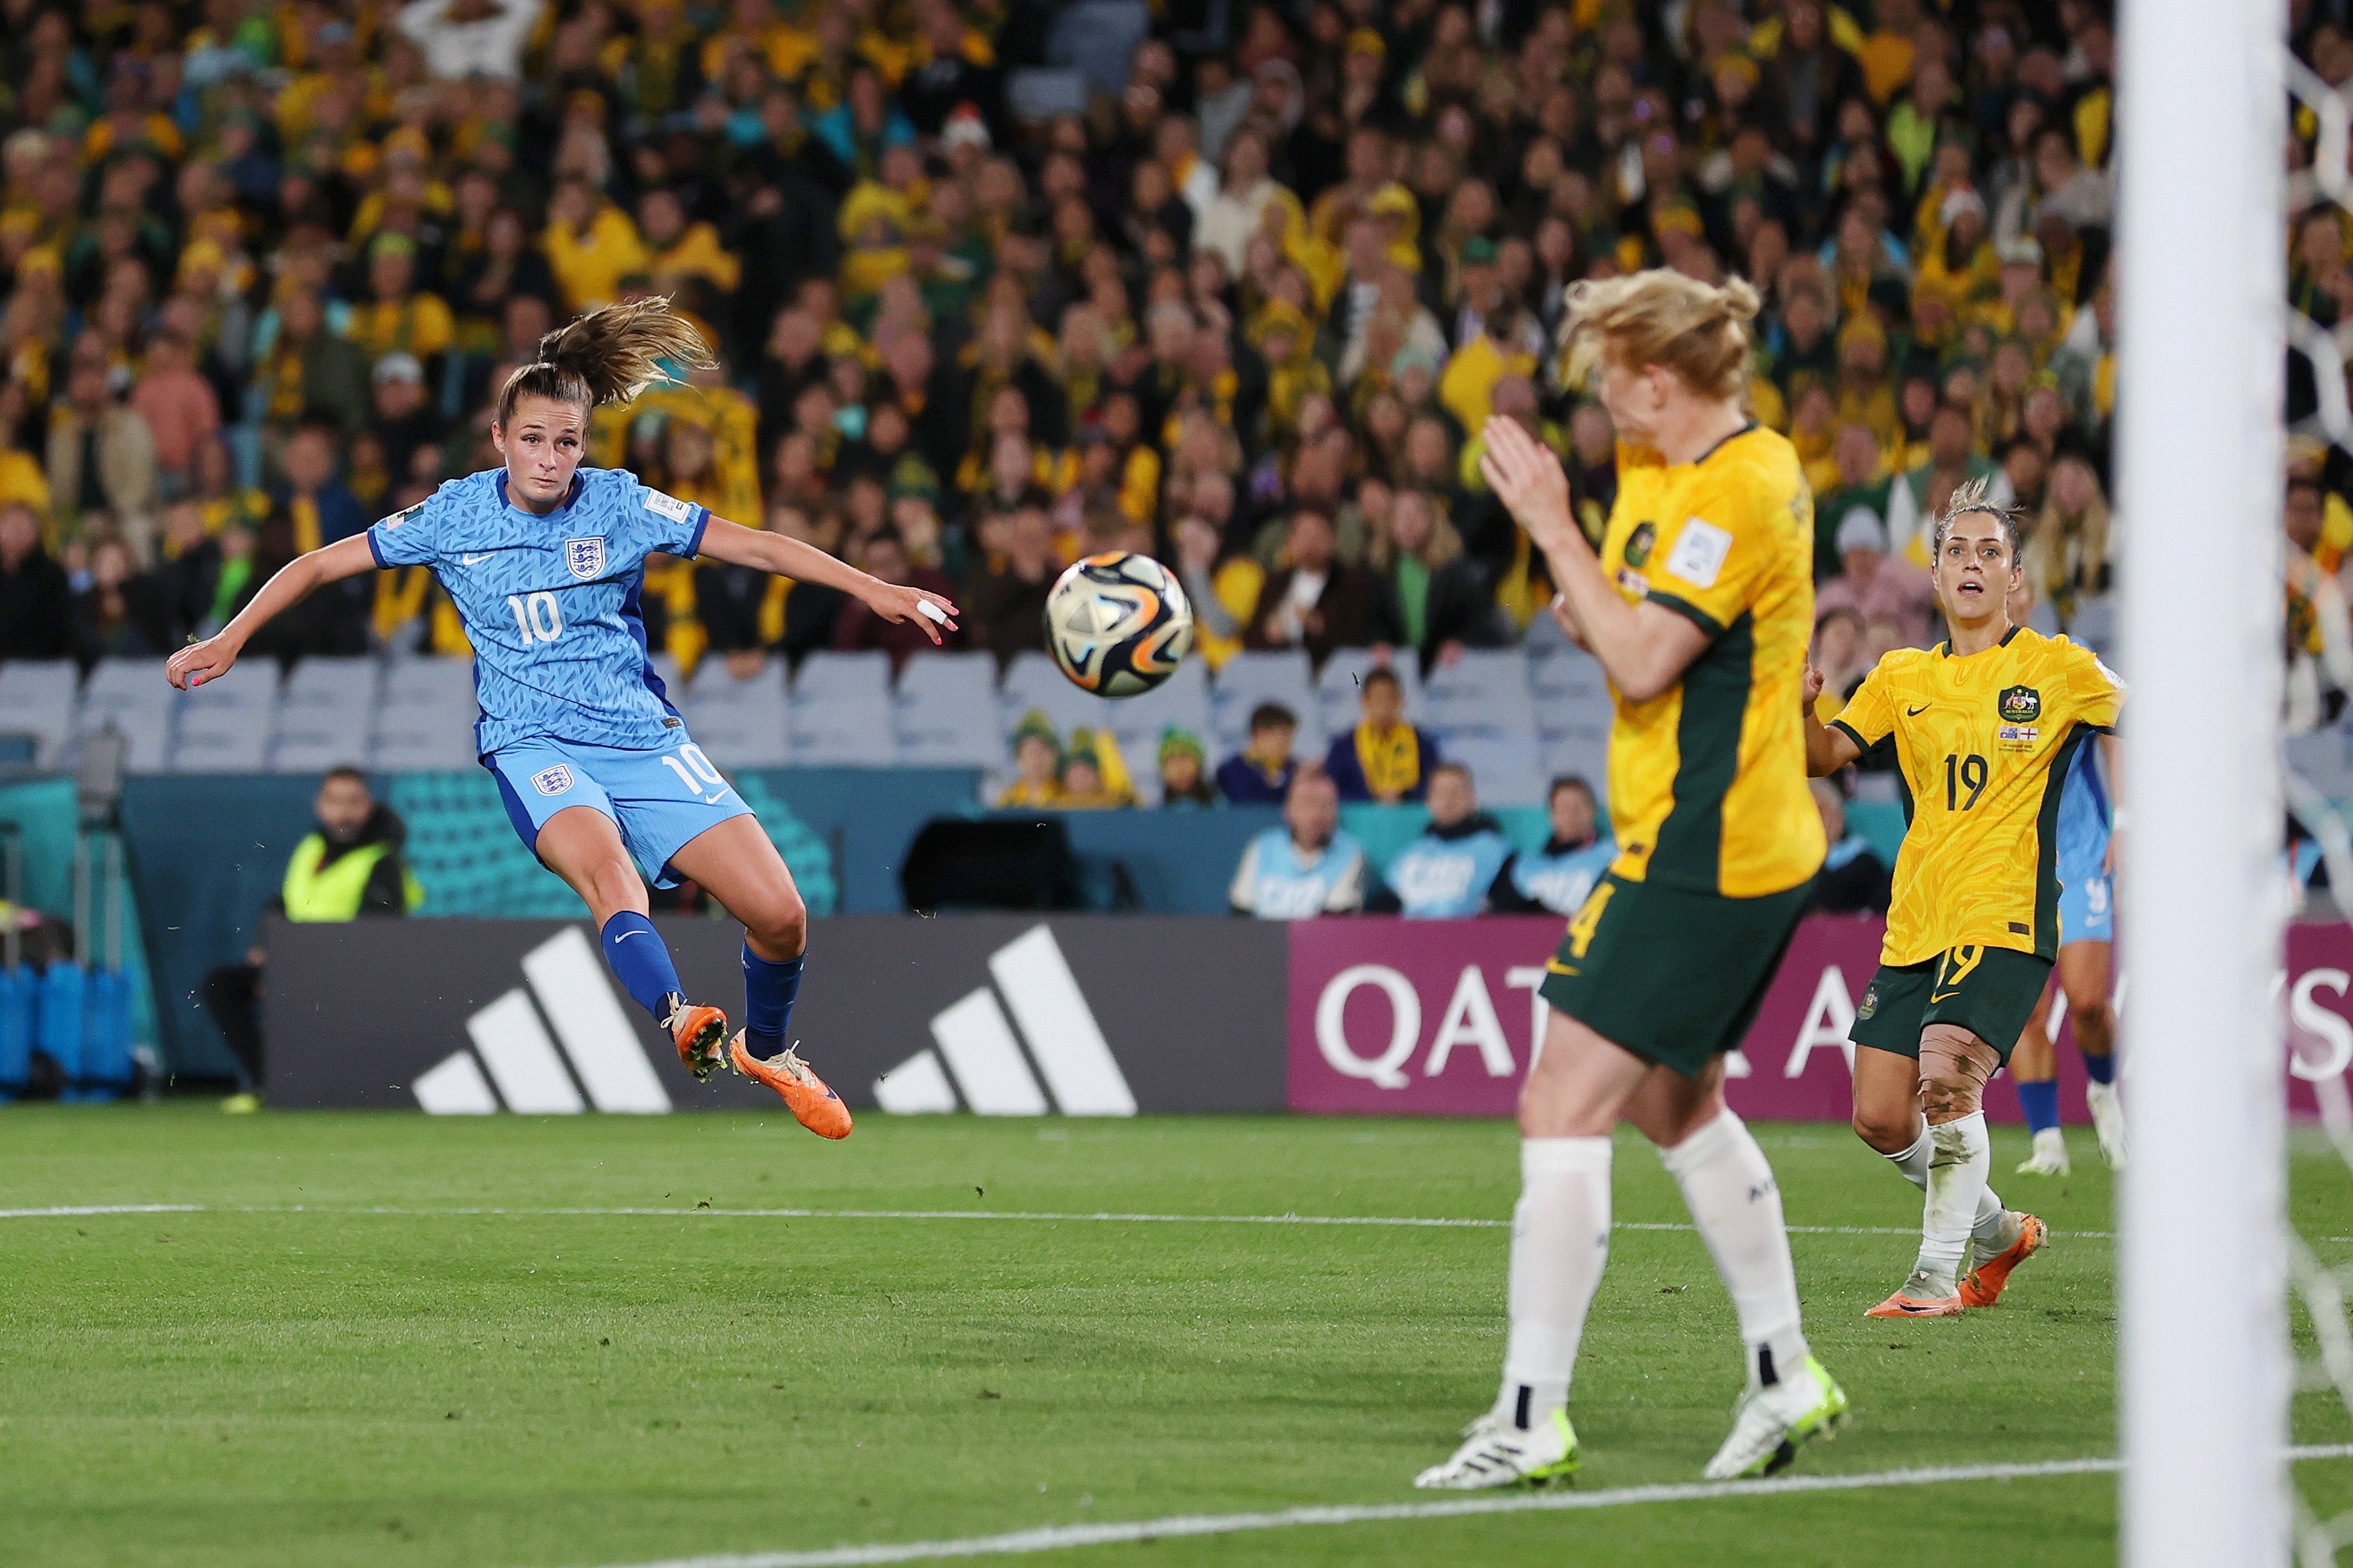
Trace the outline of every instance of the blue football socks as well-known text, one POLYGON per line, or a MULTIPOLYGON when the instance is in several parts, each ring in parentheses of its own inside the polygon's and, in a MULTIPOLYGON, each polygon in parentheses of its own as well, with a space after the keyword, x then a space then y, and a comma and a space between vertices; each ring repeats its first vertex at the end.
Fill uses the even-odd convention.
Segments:
POLYGON ((2096 1054, 2084 1051, 2081 1053, 2087 1075, 2094 1083, 2104 1085, 2112 1084, 2114 1073, 2114 1054, 2096 1054))
POLYGON ((2057 1081, 2053 1079, 2036 1081, 2021 1080, 2015 1085, 2021 1107, 2031 1131, 2036 1132, 2060 1126, 2057 1081))
POLYGON ((607 963, 632 998, 650 1013, 659 1026, 669 1015, 669 998, 682 994, 682 988, 668 948, 647 917, 628 910, 613 915, 602 927, 601 942, 607 963))
POLYGON ((784 1049, 786 1044, 790 1016, 802 976, 805 955, 780 962, 767 960, 755 953, 746 942, 741 955, 745 984, 745 1046, 750 1054, 765 1061, 784 1049))

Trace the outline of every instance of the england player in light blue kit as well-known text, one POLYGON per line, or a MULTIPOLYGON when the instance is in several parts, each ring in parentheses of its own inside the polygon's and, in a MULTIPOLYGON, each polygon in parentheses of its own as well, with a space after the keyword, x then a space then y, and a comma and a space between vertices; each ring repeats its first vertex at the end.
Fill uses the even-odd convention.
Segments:
POLYGON ((322 584, 386 566, 427 564, 451 595, 476 650, 477 754, 493 774, 518 836, 590 906, 615 975, 672 1037, 683 1063, 700 1079, 719 1067, 723 1042, 733 1068, 778 1091, 803 1124, 828 1138, 849 1133, 849 1112, 789 1046, 786 1031, 803 966, 807 912, 788 870, 744 803, 691 740, 649 659, 640 601, 645 557, 655 552, 746 565, 850 593, 889 622, 914 619, 936 640, 956 607, 920 590, 883 583, 797 541, 742 527, 640 483, 632 473, 580 467, 588 413, 599 403, 628 401, 661 374, 660 361, 705 365, 710 357, 694 326, 659 300, 597 309, 541 340, 535 362, 514 372, 501 391, 491 436, 506 466, 444 484, 429 500, 290 563, 216 637, 179 651, 167 666, 171 683, 184 689, 225 676, 260 626, 322 584), (692 879, 744 924, 745 1024, 730 1042, 723 1011, 687 1000, 668 950, 650 921, 642 867, 660 887, 692 879))
POLYGON ((2116 1023, 2111 999, 2112 976, 2114 833, 2122 822, 2108 784, 2116 776, 2115 739, 2104 736, 2106 769, 2094 748, 2081 748, 2063 788, 2056 828, 2056 870, 2062 885, 2057 972, 2017 1044, 2010 1064, 2021 1105, 2033 1136, 2032 1155, 2017 1169, 2023 1174, 2065 1174, 2072 1169, 2059 1116, 2053 992, 2063 997, 2089 1080, 2086 1096, 2101 1152, 2112 1168, 2121 1168, 2126 1156, 2122 1105, 2114 1081, 2116 1023))

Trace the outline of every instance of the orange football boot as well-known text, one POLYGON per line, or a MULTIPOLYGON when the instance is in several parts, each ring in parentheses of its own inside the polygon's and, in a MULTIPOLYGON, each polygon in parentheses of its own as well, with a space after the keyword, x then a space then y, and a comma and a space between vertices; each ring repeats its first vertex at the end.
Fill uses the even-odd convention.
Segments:
POLYGON ((681 1063, 698 1081, 706 1080, 721 1065, 721 1046, 725 1035, 725 1014, 717 1007, 691 1004, 678 997, 665 1023, 672 1037, 681 1063))
POLYGON ((2011 1246, 1969 1272, 1958 1284, 1958 1299, 1968 1308, 1992 1307, 1999 1299, 2013 1268, 2042 1249, 2047 1240, 2047 1226, 2036 1216, 2021 1212, 2020 1234, 2011 1246))
POLYGON ((765 1060, 753 1057, 747 1048, 745 1032, 739 1030, 729 1043, 729 1058, 734 1071, 761 1082, 777 1092, 802 1125, 821 1137, 835 1140, 846 1138, 852 1131, 853 1121, 845 1104, 789 1047, 778 1055, 765 1060))
POLYGON ((1926 1318, 1960 1315, 1964 1310, 1964 1302, 1959 1294, 1939 1298, 1925 1293, 1936 1288, 1932 1277, 1924 1271, 1915 1270, 1897 1291, 1865 1313, 1866 1318, 1926 1318))

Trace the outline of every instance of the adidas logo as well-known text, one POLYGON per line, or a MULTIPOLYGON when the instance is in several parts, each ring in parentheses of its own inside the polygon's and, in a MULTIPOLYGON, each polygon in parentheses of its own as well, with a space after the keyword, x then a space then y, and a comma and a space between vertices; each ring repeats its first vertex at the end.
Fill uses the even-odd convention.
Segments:
POLYGON ((456 1052, 419 1076, 410 1087, 417 1103, 428 1114, 492 1114, 503 1108, 523 1114, 576 1114, 590 1107, 604 1112, 665 1113, 673 1107, 606 976, 605 966, 579 926, 569 926, 523 956, 520 963, 527 984, 509 991, 466 1020, 472 1049, 456 1052))
POLYGON ((895 1114, 954 1112, 961 1104, 980 1115, 1036 1116, 1058 1110, 1066 1116, 1135 1116, 1137 1104, 1050 928, 1042 923, 994 952, 987 963, 994 986, 984 984, 934 1016, 929 1025, 934 1043, 875 1081, 873 1094, 881 1110, 895 1114))

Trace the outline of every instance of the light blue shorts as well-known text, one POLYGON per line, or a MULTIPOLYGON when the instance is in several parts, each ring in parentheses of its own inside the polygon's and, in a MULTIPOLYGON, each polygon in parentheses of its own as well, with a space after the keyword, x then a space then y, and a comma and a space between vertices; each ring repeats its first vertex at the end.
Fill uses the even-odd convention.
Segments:
POLYGON ((2063 866, 2059 869, 2063 884, 2060 903, 2060 942, 2062 945, 2081 942, 2113 942, 2113 887, 2097 860, 2080 866, 2063 866))
POLYGON ((681 879, 668 864, 676 852, 708 828, 752 810, 682 731, 659 748, 636 750, 552 740, 517 742, 485 759, 516 833, 535 855, 538 834, 554 815, 572 806, 591 806, 614 820, 629 852, 656 887, 672 887, 681 879))

